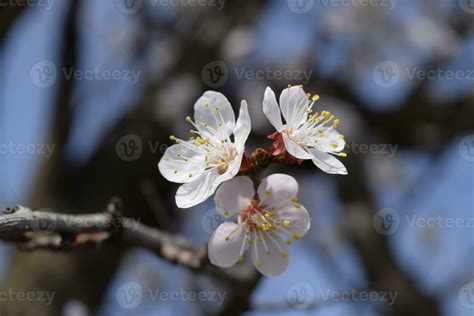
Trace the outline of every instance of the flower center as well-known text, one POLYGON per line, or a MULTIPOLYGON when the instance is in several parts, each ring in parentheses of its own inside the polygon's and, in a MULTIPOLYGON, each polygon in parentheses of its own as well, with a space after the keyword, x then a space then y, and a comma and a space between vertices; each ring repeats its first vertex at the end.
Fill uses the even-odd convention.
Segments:
POLYGON ((258 199, 253 199, 250 204, 248 208, 241 212, 238 217, 239 222, 245 224, 249 230, 260 231, 265 232, 270 231, 274 229, 279 225, 274 219, 274 213, 265 208, 265 206, 262 206, 258 199))
POLYGON ((222 157, 218 159, 217 166, 217 170, 219 175, 221 175, 225 173, 228 169, 231 161, 232 162, 234 160, 237 155, 237 151, 235 148, 231 148, 229 152, 222 157))

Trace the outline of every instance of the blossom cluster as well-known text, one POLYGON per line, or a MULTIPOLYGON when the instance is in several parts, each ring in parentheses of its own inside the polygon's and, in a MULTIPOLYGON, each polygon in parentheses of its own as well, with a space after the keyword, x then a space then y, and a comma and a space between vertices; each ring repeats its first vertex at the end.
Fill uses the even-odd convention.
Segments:
POLYGON ((186 140, 170 136, 176 143, 167 149, 158 165, 160 173, 169 181, 181 184, 175 197, 178 208, 189 208, 204 202, 215 193, 216 210, 229 220, 219 226, 209 240, 208 250, 210 262, 224 269, 244 260, 244 253, 249 249, 255 267, 265 276, 275 276, 284 272, 288 264, 288 249, 293 240, 301 238, 309 231, 311 219, 307 210, 297 199, 298 183, 293 177, 283 174, 273 174, 260 181, 245 175, 255 164, 257 160, 270 157, 273 161, 291 164, 310 160, 325 173, 346 175, 348 171, 337 158, 347 156, 342 151, 345 146, 344 137, 336 129, 340 121, 327 111, 313 112, 313 106, 320 96, 306 94, 302 86, 290 86, 281 92, 279 104, 271 87, 266 89, 263 101, 263 111, 276 131, 267 137, 274 141, 268 150, 258 148, 250 157, 245 154, 245 145, 251 131, 251 123, 247 102, 243 99, 237 121, 231 105, 223 94, 213 91, 206 91, 194 104, 194 118, 185 118, 193 127, 190 138, 186 140))

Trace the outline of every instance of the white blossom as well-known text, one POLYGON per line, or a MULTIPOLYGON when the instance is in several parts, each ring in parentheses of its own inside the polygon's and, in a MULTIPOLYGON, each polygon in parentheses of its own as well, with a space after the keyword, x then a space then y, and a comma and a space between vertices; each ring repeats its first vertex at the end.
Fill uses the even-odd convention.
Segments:
POLYGON ((251 124, 246 101, 242 101, 238 119, 236 123, 234 112, 229 102, 223 94, 212 91, 206 91, 194 105, 194 122, 189 116, 185 119, 195 127, 191 132, 193 136, 188 140, 182 140, 173 136, 169 137, 177 143, 168 148, 158 165, 161 174, 170 182, 183 183, 179 188, 175 197, 177 206, 181 208, 188 208, 203 202, 213 194, 221 183, 232 178, 238 173, 244 153, 245 143, 251 130, 251 124))
POLYGON ((265 276, 275 276, 284 272, 288 264, 288 248, 293 239, 298 239, 306 234, 310 227, 310 218, 308 212, 297 200, 298 186, 297 182, 293 177, 282 174, 274 174, 262 180, 255 195, 254 185, 250 178, 243 176, 236 177, 222 185, 217 191, 215 196, 216 208, 224 217, 236 216, 237 222, 225 222, 220 225, 211 237, 208 246, 209 257, 212 264, 225 268, 229 267, 243 260, 245 251, 250 248, 253 262, 257 269, 265 276))
POLYGON ((305 93, 301 86, 290 86, 282 91, 278 105, 275 95, 271 88, 267 87, 264 98, 263 105, 263 111, 271 123, 277 130, 277 135, 272 135, 272 139, 277 139, 276 143, 294 157, 300 160, 311 160, 319 168, 325 172, 332 174, 347 174, 347 170, 341 162, 332 155, 346 157, 345 153, 341 152, 345 146, 344 136, 337 132, 336 128, 340 121, 326 111, 319 113, 313 113, 312 107, 319 98, 317 95, 310 98, 310 95, 305 93), (282 123, 281 113, 285 120, 286 124, 282 123))

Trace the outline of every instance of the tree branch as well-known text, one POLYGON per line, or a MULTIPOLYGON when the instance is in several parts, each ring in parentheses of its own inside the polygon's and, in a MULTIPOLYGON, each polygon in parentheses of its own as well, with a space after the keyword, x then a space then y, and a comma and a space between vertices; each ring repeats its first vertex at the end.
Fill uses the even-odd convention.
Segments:
POLYGON ((180 236, 176 236, 145 225, 135 220, 121 217, 115 203, 111 203, 107 211, 101 213, 74 215, 62 214, 44 211, 34 211, 28 208, 20 206, 6 209, 3 215, 0 215, 0 240, 8 242, 16 242, 22 250, 48 249, 53 250, 68 250, 82 247, 88 245, 100 245, 104 243, 121 241, 129 245, 143 248, 149 250, 168 262, 179 264, 195 271, 207 269, 208 262, 206 248, 195 248, 191 242, 180 236))

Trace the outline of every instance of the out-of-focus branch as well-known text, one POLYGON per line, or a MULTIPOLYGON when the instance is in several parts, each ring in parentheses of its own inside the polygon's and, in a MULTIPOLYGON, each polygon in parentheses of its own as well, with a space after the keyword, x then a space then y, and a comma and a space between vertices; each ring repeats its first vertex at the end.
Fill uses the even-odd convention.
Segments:
POLYGON ((356 155, 352 155, 345 162, 350 172, 350 177, 340 177, 338 183, 339 195, 344 203, 344 207, 349 220, 348 234, 357 251, 366 271, 370 287, 380 291, 395 291, 399 294, 397 299, 391 307, 390 313, 394 315, 440 315, 440 310, 436 298, 430 296, 419 289, 414 279, 399 266, 389 246, 389 242, 385 236, 377 232, 373 227, 372 221, 377 209, 376 205, 365 180, 366 170, 362 159, 356 155))
POLYGON ((13 24, 16 20, 25 10, 27 6, 25 5, 13 5, 9 4, 7 0, 0 0, 1 7, 0 14, 0 45, 2 45, 6 35, 13 24))

